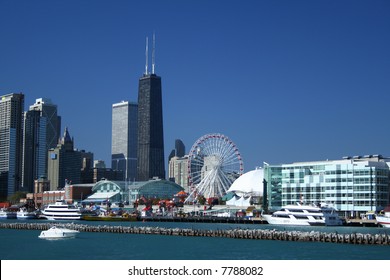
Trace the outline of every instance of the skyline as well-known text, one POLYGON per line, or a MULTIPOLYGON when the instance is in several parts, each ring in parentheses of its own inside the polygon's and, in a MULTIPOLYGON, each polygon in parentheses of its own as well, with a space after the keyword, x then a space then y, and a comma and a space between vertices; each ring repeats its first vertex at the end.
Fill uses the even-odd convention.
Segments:
POLYGON ((389 97, 390 35, 389 2, 345 1, 340 3, 328 1, 243 1, 189 1, 184 3, 174 0, 143 3, 94 1, 40 1, 32 3, 28 1, 4 1, 0 3, 0 34, 5 44, 0 45, 0 95, 18 92, 25 93, 25 110, 39 98, 50 98, 58 107, 58 115, 62 117, 61 134, 66 126, 74 138, 76 148, 93 152, 96 159, 103 159, 110 167, 112 105, 121 101, 137 102, 138 81, 145 69, 145 38, 156 34, 155 72, 162 80, 165 159, 174 147, 176 138, 182 140, 188 152, 197 139, 208 133, 223 133, 236 144, 243 158, 245 173, 265 162, 273 164, 332 159, 340 159, 344 156, 372 154, 390 155, 387 139, 390 135, 386 125, 389 97))

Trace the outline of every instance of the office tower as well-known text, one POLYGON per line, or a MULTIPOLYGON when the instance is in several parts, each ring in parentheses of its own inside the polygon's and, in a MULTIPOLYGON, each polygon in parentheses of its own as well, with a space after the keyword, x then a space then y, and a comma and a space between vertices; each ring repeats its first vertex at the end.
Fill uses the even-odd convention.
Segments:
POLYGON ((47 151, 48 153, 46 142, 47 123, 46 122, 47 118, 41 116, 41 112, 37 110, 31 110, 24 113, 24 122, 23 145, 23 151, 22 186, 21 190, 29 193, 34 191, 34 180, 38 179, 38 178, 47 176, 46 165, 47 167, 47 151))
POLYGON ((168 158, 168 162, 174 157, 184 157, 185 153, 185 146, 183 142, 179 139, 176 139, 175 142, 175 149, 172 150, 168 158))
POLYGON ((164 153, 163 124, 162 101, 161 78, 153 73, 152 74, 146 73, 139 79, 138 104, 138 165, 137 169, 138 173, 137 181, 145 181, 155 177, 165 178, 164 153))
POLYGON ((24 93, 11 93, 1 97, 0 104, 0 197, 4 199, 8 196, 13 194, 18 191, 21 185, 22 165, 22 154, 23 132, 24 93))
MULTIPOLYGON (((47 168, 48 150, 56 147, 60 138, 61 122, 61 118, 58 114, 57 105, 53 104, 51 100, 47 98, 40 98, 36 99, 35 103, 29 107, 29 111, 36 111, 40 112, 40 117, 46 121, 46 128, 45 135, 46 133, 45 146, 45 151, 46 149, 44 165, 45 163, 45 169, 44 176, 47 176, 47 168)), ((39 174, 40 177, 43 174, 39 174)), ((42 120, 39 122, 43 122, 42 120)))
POLYGON ((57 109, 57 105, 53 104, 51 100, 46 98, 40 98, 36 100, 35 104, 31 105, 29 109, 30 111, 34 110, 39 111, 42 118, 46 118, 47 125, 46 130, 46 149, 55 148, 57 145, 60 137, 61 125, 61 118, 58 114, 57 109))
POLYGON ((129 181, 134 181, 137 176, 137 149, 138 141, 137 143, 138 119, 138 107, 137 103, 128 102, 123 101, 112 106, 112 154, 111 158, 112 162, 112 170, 123 171, 124 177, 122 180, 129 181))
POLYGON ((50 189, 55 190, 60 189, 65 187, 65 182, 76 184, 80 183, 81 179, 81 152, 74 149, 74 142, 73 138, 71 138, 67 128, 65 128, 64 135, 63 137, 56 147, 49 150, 48 161, 48 179, 50 182, 50 189))

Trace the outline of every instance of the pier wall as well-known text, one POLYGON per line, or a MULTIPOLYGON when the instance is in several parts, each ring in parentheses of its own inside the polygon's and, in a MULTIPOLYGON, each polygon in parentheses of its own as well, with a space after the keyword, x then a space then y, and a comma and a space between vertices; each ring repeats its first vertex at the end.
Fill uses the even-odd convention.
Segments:
POLYGON ((316 242, 339 243, 364 245, 390 245, 390 236, 387 234, 372 234, 350 233, 346 234, 334 233, 327 233, 315 231, 308 232, 296 231, 278 231, 274 229, 270 230, 250 229, 218 229, 214 230, 196 229, 171 228, 155 227, 112 226, 104 225, 91 225, 68 223, 69 224, 43 223, 0 223, 0 229, 35 230, 46 230, 53 226, 64 227, 82 232, 112 233, 123 234, 146 234, 174 236, 193 237, 211 237, 260 240, 298 241, 309 242, 316 242))

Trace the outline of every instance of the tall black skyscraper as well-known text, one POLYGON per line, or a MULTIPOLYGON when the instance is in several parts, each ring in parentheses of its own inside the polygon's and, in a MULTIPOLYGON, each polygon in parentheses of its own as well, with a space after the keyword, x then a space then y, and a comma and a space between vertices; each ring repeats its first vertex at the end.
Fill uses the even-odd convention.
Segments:
POLYGON ((138 151, 137 180, 140 181, 145 181, 154 177, 165 178, 164 151, 163 128, 162 101, 161 78, 154 74, 146 74, 139 79, 138 104, 138 151))
POLYGON ((165 178, 164 150, 163 127, 162 96, 161 78, 154 73, 154 39, 153 41, 152 74, 148 73, 148 43, 146 46, 146 65, 145 74, 139 79, 138 102, 138 148, 137 181, 145 181, 154 177, 165 178))

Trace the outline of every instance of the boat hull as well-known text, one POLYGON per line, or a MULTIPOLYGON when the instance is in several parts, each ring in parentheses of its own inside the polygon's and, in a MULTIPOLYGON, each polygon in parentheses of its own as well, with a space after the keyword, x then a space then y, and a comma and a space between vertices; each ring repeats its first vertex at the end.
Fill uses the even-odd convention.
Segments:
POLYGON ((343 222, 332 207, 323 206, 319 207, 314 205, 304 205, 299 204, 295 205, 288 205, 270 215, 262 215, 269 224, 276 225, 308 226, 341 226, 343 222))
POLYGON ((43 215, 46 219, 51 221, 58 220, 79 220, 81 219, 81 215, 79 216, 50 216, 43 214, 43 215))
POLYGON ((0 219, 16 219, 17 217, 16 213, 12 212, 5 212, 7 213, 3 213, 0 215, 0 219))
POLYGON ((376 216, 376 221, 382 226, 388 228, 390 228, 390 217, 384 216, 376 216))
POLYGON ((55 239, 72 238, 76 237, 76 235, 80 232, 76 230, 65 229, 67 228, 61 228, 53 227, 48 230, 40 232, 42 233, 38 236, 38 237, 42 239, 55 239))
POLYGON ((293 220, 289 218, 276 218, 271 216, 273 215, 262 215, 262 217, 264 217, 268 223, 268 224, 277 225, 284 225, 299 226, 326 225, 323 223, 311 223, 306 221, 294 220, 293 220))
POLYGON ((18 214, 17 217, 17 219, 25 220, 26 219, 36 219, 38 218, 36 214, 24 214, 22 215, 18 214))

